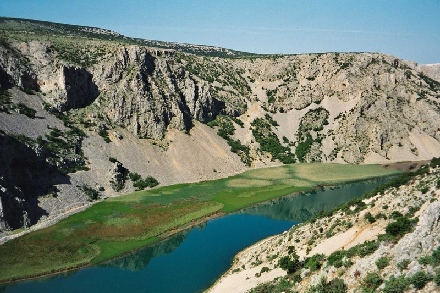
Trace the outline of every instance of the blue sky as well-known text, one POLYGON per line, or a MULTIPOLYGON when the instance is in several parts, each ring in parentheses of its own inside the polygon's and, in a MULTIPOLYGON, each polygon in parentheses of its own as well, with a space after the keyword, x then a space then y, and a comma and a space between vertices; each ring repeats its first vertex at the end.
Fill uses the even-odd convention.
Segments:
POLYGON ((261 53, 280 53, 345 52, 378 52, 392 54, 407 60, 413 60, 419 63, 440 63, 440 0, 411 1, 407 0, 306 0, 302 1, 290 0, 174 0, 142 0, 109 1, 99 0, 0 0, 0 16, 26 18, 100 27, 114 30, 127 36, 166 41, 219 46, 242 51, 261 53))

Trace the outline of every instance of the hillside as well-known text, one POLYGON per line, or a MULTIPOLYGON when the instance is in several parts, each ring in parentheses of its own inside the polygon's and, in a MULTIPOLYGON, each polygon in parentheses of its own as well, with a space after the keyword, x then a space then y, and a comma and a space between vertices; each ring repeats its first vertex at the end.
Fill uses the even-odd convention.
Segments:
POLYGON ((50 222, 73 211, 87 207, 91 198, 119 195, 135 190, 127 176, 129 172, 141 174, 142 178, 154 177, 161 185, 226 177, 253 167, 299 162, 381 163, 423 160, 440 155, 440 129, 436 122, 440 117, 440 83, 430 77, 414 64, 389 55, 374 53, 335 53, 292 55, 255 55, 221 48, 134 39, 103 29, 27 20, 0 18, 0 83, 1 87, 0 126, 2 142, 11 140, 34 153, 37 158, 55 168, 62 180, 54 182, 36 194, 29 195, 22 192, 26 184, 11 175, 12 161, 2 169, 0 175, 10 179, 7 187, 2 182, 0 218, 3 229, 14 229, 34 224, 39 220, 50 222), (29 218, 26 206, 30 196, 38 199, 38 206, 45 211, 29 218), (16 219, 13 225, 9 217, 16 219))
POLYGON ((439 197, 440 178, 439 159, 429 166, 424 167, 411 176, 405 176, 391 183, 389 187, 369 194, 362 199, 358 199, 344 205, 329 213, 293 227, 282 234, 267 238, 239 253, 234 259, 232 266, 208 292, 393 292, 438 292, 440 284, 440 255, 439 228, 440 206, 439 197))

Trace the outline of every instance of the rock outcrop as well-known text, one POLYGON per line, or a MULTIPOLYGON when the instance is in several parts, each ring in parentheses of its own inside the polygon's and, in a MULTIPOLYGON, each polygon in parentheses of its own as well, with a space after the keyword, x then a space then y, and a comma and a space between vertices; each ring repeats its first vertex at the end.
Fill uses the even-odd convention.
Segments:
POLYGON ((44 155, 7 135, 0 133, 0 213, 0 231, 10 229, 16 229, 26 227, 36 223, 46 213, 38 205, 38 196, 48 194, 52 189, 53 185, 57 183, 68 182, 68 179, 63 176, 51 165, 47 163, 44 155))
POLYGON ((258 166, 280 163, 280 158, 287 158, 286 162, 378 163, 429 159, 440 154, 440 129, 435 121, 440 121, 440 83, 434 79, 435 74, 412 62, 407 62, 396 57, 377 53, 338 53, 262 56, 209 47, 173 44, 128 38, 105 30, 20 20, 2 19, 0 25, 3 34, 0 43, 0 90, 9 92, 2 99, 2 127, 8 134, 25 135, 44 140, 55 125, 75 125, 76 129, 69 129, 62 138, 55 136, 50 139, 61 144, 53 151, 52 162, 65 173, 90 169, 75 185, 107 186, 111 179, 115 184, 107 190, 129 191, 120 179, 118 168, 108 174, 110 156, 121 160, 126 168, 141 173, 151 172, 166 184, 212 179, 242 171, 249 165, 258 166), (216 119, 220 115, 228 116, 227 131, 213 121, 214 130, 202 125, 216 119), (84 131, 88 138, 86 153, 82 138, 74 139, 76 131, 84 131), (14 113, 26 113, 27 107, 33 107, 33 121, 14 113), (14 93, 13 103, 9 105, 10 93, 14 93), (19 87, 24 93, 17 94, 18 90, 10 87, 19 87))
POLYGON ((419 70, 429 77, 439 82, 440 82, 440 63, 435 63, 437 64, 431 64, 419 65, 418 68, 419 70))

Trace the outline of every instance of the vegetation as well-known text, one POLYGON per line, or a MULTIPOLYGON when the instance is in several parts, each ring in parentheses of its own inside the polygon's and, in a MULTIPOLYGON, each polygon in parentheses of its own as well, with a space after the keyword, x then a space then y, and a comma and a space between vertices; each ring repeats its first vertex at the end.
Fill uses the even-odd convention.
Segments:
POLYGON ((111 141, 108 134, 107 130, 103 129, 99 129, 98 131, 98 135, 99 135, 103 138, 106 143, 110 143, 111 141))
POLYGON ((336 278, 328 282, 325 278, 322 278, 319 283, 313 286, 309 287, 306 291, 308 293, 340 293, 347 292, 347 286, 342 279, 336 278))
POLYGON ((18 103, 16 107, 18 113, 23 114, 29 118, 33 119, 35 118, 36 110, 33 109, 28 107, 22 103, 18 103))
POLYGON ((294 274, 298 269, 302 268, 302 264, 299 260, 299 256, 295 253, 297 252, 293 252, 286 256, 280 258, 278 262, 278 266, 284 270, 286 270, 288 274, 294 274))
POLYGON ((383 279, 381 277, 378 273, 368 273, 366 277, 363 279, 362 284, 362 292, 365 293, 371 293, 376 292, 377 288, 383 283, 383 279))
POLYGON ((140 190, 144 190, 144 189, 149 187, 151 188, 156 186, 160 184, 159 183, 156 179, 151 176, 148 176, 144 179, 139 179, 133 182, 133 186, 139 191, 140 190))
MULTIPOLYGON (((0 282, 52 272, 101 261, 158 240, 163 233, 218 211, 231 212, 256 203, 295 192, 309 190, 319 184, 330 184, 392 174, 393 171, 383 169, 379 166, 360 165, 314 164, 295 164, 281 167, 251 170, 228 178, 206 182, 174 185, 145 191, 139 191, 129 195, 109 199, 97 203, 85 211, 71 216, 48 228, 40 230, 10 241, 0 246, 0 282)), ((52 136, 56 137, 59 133, 55 131, 52 136)))
POLYGON ((433 279, 433 276, 423 271, 419 271, 413 275, 410 279, 411 284, 413 284, 416 289, 419 290, 424 288, 427 283, 433 279))
POLYGON ((45 140, 42 136, 38 136, 36 140, 22 135, 14 136, 13 137, 30 147, 36 148, 41 150, 41 153, 45 155, 47 162, 57 168, 61 173, 66 174, 82 170, 88 170, 83 152, 81 148, 81 143, 86 134, 81 130, 72 126, 71 128, 64 131, 57 128, 49 128, 51 131, 47 134, 45 140))
POLYGON ((386 232, 387 234, 395 237, 396 236, 402 236, 412 229, 413 225, 412 221, 409 218, 405 217, 398 217, 395 222, 388 224, 386 228, 386 232))
POLYGON ((315 271, 321 268, 322 265, 325 260, 325 256, 322 254, 317 254, 304 260, 304 268, 306 268, 310 269, 311 272, 315 271))
POLYGON ((25 104, 21 103, 16 104, 11 101, 11 97, 10 93, 6 90, 0 88, 0 112, 4 112, 9 113, 9 111, 14 110, 19 114, 23 114, 29 118, 33 119, 35 118, 36 110, 28 107, 25 104))
MULTIPOLYGON (((328 122, 329 112, 325 109, 320 107, 309 111, 304 116, 301 120, 297 134, 298 144, 295 150, 295 154, 300 162, 304 162, 306 160, 306 156, 310 154, 313 144, 321 144, 322 138, 319 133, 328 122), (314 140, 313 137, 317 137, 314 140)), ((313 156, 308 161, 320 161, 320 158, 313 156)))
POLYGON ((243 126, 243 122, 236 118, 232 118, 228 116, 218 115, 215 120, 211 121, 207 125, 211 127, 217 126, 218 128, 217 134, 224 139, 225 139, 230 147, 231 152, 236 153, 240 158, 242 162, 249 166, 250 166, 252 160, 250 156, 250 149, 248 146, 242 145, 240 141, 232 139, 230 136, 234 135, 235 131, 235 128, 233 124, 233 120, 237 125, 243 126))
POLYGON ((272 131, 271 127, 278 124, 269 116, 265 118, 267 119, 257 118, 251 123, 252 129, 252 133, 256 140, 260 145, 260 150, 270 153, 272 156, 272 160, 278 159, 281 162, 285 164, 290 164, 295 162, 295 157, 291 152, 289 147, 283 146, 280 142, 277 135, 272 131))
POLYGON ((380 270, 388 266, 390 261, 390 258, 388 257, 382 256, 384 257, 380 257, 375 263, 379 270, 380 270))
POLYGON ((99 199, 99 192, 92 188, 86 185, 82 185, 81 188, 88 197, 89 199, 89 201, 93 201, 99 199))
POLYGON ((408 287, 410 283, 408 279, 406 279, 404 275, 397 277, 391 276, 385 283, 385 287, 383 290, 384 293, 403 293, 408 287))
POLYGON ((280 293, 285 292, 283 293, 288 293, 295 292, 291 290, 291 289, 293 285, 292 281, 287 277, 280 277, 271 282, 261 284, 254 288, 249 291, 249 293, 280 293))

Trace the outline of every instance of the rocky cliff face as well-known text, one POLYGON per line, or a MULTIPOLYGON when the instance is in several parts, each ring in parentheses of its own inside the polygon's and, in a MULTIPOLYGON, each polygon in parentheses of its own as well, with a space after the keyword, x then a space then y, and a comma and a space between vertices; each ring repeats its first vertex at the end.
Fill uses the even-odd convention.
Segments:
POLYGON ((67 177, 62 176, 53 166, 47 163, 44 154, 38 149, 34 150, 17 140, 3 133, 0 133, 0 231, 27 227, 36 223, 46 212, 38 206, 38 196, 48 194, 56 183, 68 182, 67 177))
POLYGON ((210 92, 210 86, 207 82, 192 76, 180 66, 174 65, 175 52, 158 50, 152 50, 135 46, 119 48, 115 56, 94 69, 94 75, 99 86, 103 91, 98 101, 103 105, 103 113, 111 123, 122 125, 139 137, 144 137, 162 140, 168 127, 188 132, 192 126, 193 119, 206 123, 225 110, 225 103, 213 98, 210 92))
MULTIPOLYGON (((35 139, 40 135, 44 138, 52 129, 46 129, 46 121, 57 120, 52 125, 73 125, 87 133, 88 139, 86 154, 89 159, 90 186, 108 184, 103 181, 110 167, 108 157, 117 157, 126 169, 161 176, 167 184, 186 181, 204 180, 244 170, 246 165, 257 166, 280 163, 279 158, 284 158, 286 162, 307 162, 378 163, 429 159, 440 154, 440 129, 436 122, 440 120, 440 83, 422 67, 385 54, 361 53, 334 53, 287 56, 261 56, 208 47, 152 42, 127 38, 108 31, 55 24, 0 19, 3 34, 0 40, 0 84, 2 90, 19 87, 25 92, 13 108, 0 105, 0 109, 12 108, 13 112, 21 113, 29 106, 34 106, 39 120, 31 121, 23 116, 3 113, 1 127, 8 134, 24 134, 35 139), (226 123, 212 123, 214 130, 201 125, 216 119, 220 113, 226 123), (222 175, 213 176, 210 171, 221 169, 222 175), (114 133, 124 133, 124 140, 114 133), (109 143, 104 145, 101 136, 109 143)), ((83 152, 79 143, 71 145, 78 156, 83 152)), ((7 104, 9 99, 1 97, 0 102, 7 104)), ((86 181, 84 176, 78 180, 81 185, 86 181)), ((63 158, 72 159, 68 153, 63 158)))
MULTIPOLYGON (((235 116, 242 120, 267 114, 273 115, 279 126, 271 128, 279 137, 286 136, 292 153, 302 144, 302 153, 297 152, 297 161, 335 161, 352 163, 426 159, 438 154, 440 143, 440 130, 432 121, 440 119, 440 83, 424 74, 413 64, 388 55, 363 53, 337 53, 234 59, 211 58, 181 53, 171 50, 162 50, 133 45, 106 44, 93 42, 87 47, 76 49, 83 54, 99 54, 97 58, 81 68, 81 60, 66 62, 66 55, 56 43, 34 41, 26 42, 12 41, 9 46, 2 49, 3 70, 11 83, 41 90, 43 100, 59 111, 87 107, 82 113, 82 120, 95 125, 106 124, 107 129, 117 125, 127 129, 140 138, 163 139, 168 129, 176 129, 188 132, 192 127, 194 119, 206 124, 220 114, 235 116), (312 119, 319 107, 326 111, 327 116, 311 129, 304 129, 296 120, 312 119), (102 52, 98 46, 106 45, 102 52)), ((259 150, 259 144, 249 142, 249 148, 259 150)), ((247 142, 241 137, 237 137, 243 143, 247 142)))
POLYGON ((440 82, 440 63, 435 63, 437 64, 433 64, 419 65, 417 68, 426 75, 431 78, 439 82, 440 82))

